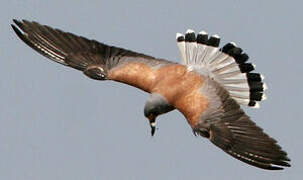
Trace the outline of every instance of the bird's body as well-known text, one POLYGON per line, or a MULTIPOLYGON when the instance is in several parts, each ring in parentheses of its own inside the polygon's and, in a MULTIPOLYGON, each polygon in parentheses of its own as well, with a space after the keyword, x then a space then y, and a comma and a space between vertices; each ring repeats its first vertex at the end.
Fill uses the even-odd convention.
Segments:
POLYGON ((89 39, 33 22, 13 20, 18 27, 12 26, 17 35, 29 46, 46 57, 58 63, 80 70, 87 76, 96 80, 111 80, 127 84, 138 88, 151 94, 145 105, 144 115, 149 119, 153 135, 155 131, 155 118, 159 115, 178 109, 185 117, 195 133, 207 138, 214 144, 230 155, 249 164, 260 168, 273 170, 282 169, 284 165, 289 167, 287 153, 281 149, 274 139, 270 137, 247 116, 241 108, 239 104, 257 108, 258 102, 265 98, 264 92, 266 88, 261 74, 252 73, 254 66, 246 62, 249 56, 233 43, 229 43, 221 49, 218 48, 220 40, 217 34, 208 38, 207 34, 202 31, 196 36, 190 29, 185 35, 177 34, 177 42, 182 56, 183 64, 176 63, 120 48, 106 45, 89 39))
POLYGON ((150 93, 154 93, 161 94, 167 101, 171 105, 182 112, 192 127, 196 126, 199 120, 199 118, 208 105, 206 97, 201 94, 200 90, 203 84, 203 76, 194 71, 188 71, 186 66, 180 64, 170 63, 161 66, 155 65, 150 66, 145 64, 136 62, 137 63, 126 63, 122 65, 117 70, 113 69, 108 75, 110 79, 131 85, 150 93))

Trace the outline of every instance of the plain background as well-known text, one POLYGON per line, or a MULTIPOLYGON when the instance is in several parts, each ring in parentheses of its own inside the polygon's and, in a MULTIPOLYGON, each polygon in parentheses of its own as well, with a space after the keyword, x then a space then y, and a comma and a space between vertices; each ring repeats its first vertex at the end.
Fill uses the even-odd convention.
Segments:
POLYGON ((207 179, 211 180, 220 179, 302 179, 302 136, 302 78, 303 74, 302 57, 302 1, 194 1, 182 0, 166 1, 160 0, 146 1, 140 0, 98 1, 54 0, 50 1, 34 0, 20 1, 1 1, 0 14, 0 137, 0 180, 59 180, 136 179, 140 180, 161 179, 207 179), (189 28, 199 31, 205 30, 212 34, 218 33, 222 38, 222 44, 233 40, 250 55, 250 61, 257 65, 257 72, 262 72, 269 88, 267 92, 268 99, 262 103, 260 110, 245 109, 254 121, 279 142, 291 159, 292 167, 281 171, 266 171, 249 166, 229 156, 203 138, 194 137, 190 128, 181 113, 175 111, 158 118, 158 130, 154 138, 150 138, 150 127, 143 115, 143 108, 148 94, 129 86, 113 82, 100 82, 89 79, 78 71, 50 61, 35 52, 18 39, 11 28, 12 18, 33 20, 109 44, 126 48, 174 61, 180 61, 175 39, 175 32, 184 32, 189 28))

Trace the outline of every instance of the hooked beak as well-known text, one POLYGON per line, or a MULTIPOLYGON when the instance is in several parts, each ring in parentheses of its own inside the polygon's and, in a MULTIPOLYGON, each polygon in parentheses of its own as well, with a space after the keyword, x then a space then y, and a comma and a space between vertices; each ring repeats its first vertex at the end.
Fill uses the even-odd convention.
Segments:
POLYGON ((154 135, 156 128, 156 121, 155 123, 156 116, 152 115, 151 114, 148 118, 150 123, 151 131, 151 136, 155 136, 154 135))

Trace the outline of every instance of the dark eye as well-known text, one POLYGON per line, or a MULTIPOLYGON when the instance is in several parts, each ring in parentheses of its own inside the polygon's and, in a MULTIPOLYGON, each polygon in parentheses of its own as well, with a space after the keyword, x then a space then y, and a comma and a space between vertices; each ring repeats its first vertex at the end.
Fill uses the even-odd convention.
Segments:
POLYGON ((144 112, 145 117, 148 117, 152 115, 157 115, 158 113, 157 114, 157 109, 155 108, 151 108, 153 109, 145 109, 144 112))
POLYGON ((158 113, 157 108, 155 108, 150 111, 150 115, 157 115, 158 113))

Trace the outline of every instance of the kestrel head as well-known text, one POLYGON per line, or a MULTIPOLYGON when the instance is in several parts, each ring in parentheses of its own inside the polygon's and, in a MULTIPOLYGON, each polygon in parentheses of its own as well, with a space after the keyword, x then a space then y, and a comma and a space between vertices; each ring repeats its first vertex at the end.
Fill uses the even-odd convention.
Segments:
POLYGON ((168 104, 167 100, 161 95, 156 93, 152 94, 151 94, 150 98, 147 101, 144 108, 144 114, 145 116, 149 121, 151 129, 151 135, 153 136, 155 132, 156 128, 156 120, 157 116, 162 114, 166 113, 175 109, 172 105, 168 104))

